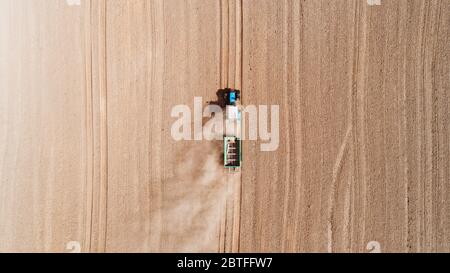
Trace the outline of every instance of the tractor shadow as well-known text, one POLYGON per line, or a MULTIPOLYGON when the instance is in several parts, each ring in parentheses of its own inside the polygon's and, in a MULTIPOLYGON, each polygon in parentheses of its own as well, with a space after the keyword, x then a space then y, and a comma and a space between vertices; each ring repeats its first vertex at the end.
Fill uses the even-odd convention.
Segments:
POLYGON ((211 105, 216 105, 222 108, 222 109, 226 108, 226 94, 233 89, 225 88, 227 89, 219 89, 216 93, 217 96, 217 100, 215 101, 209 101, 208 104, 211 105))

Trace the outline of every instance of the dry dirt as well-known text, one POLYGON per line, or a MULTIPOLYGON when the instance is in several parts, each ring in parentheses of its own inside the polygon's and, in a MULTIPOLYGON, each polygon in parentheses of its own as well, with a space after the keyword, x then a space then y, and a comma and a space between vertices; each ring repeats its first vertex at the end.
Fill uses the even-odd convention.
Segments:
POLYGON ((369 5, 367 0, 216 0, 113 0, 54 0, 0 0, 0 252, 67 252, 71 250, 87 252, 167 252, 171 251, 242 252, 450 252, 450 0, 381 0, 379 5, 369 5), (242 89, 244 105, 280 105, 280 146, 276 152, 260 152, 260 141, 245 141, 243 155, 244 165, 240 174, 228 174, 220 165, 220 142, 175 142, 171 136, 171 107, 180 104, 193 105, 194 96, 201 96, 206 101, 216 99, 215 91, 226 87, 242 89))

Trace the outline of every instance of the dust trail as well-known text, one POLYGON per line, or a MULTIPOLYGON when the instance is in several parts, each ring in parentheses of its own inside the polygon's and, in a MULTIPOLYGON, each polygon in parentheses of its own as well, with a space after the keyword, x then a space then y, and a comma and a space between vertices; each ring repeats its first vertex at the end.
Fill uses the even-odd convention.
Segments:
POLYGON ((229 173, 224 169, 222 159, 222 141, 203 141, 201 142, 190 142, 186 148, 177 159, 176 168, 173 177, 163 181, 162 201, 158 210, 152 212, 153 217, 151 223, 152 230, 159 232, 160 241, 165 243, 158 248, 163 252, 209 252, 216 251, 219 243, 219 228, 227 200, 233 194, 229 190, 228 183, 234 183, 234 179, 239 179, 239 175, 229 173))

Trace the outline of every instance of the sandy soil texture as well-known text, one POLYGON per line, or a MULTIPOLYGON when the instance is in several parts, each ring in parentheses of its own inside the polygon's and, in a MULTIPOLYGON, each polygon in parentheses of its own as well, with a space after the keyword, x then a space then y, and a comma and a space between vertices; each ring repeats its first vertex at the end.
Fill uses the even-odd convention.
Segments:
POLYGON ((276 0, 110 0, 0 0, 0 252, 197 252, 450 252, 450 2, 446 0, 276 0), (241 89, 243 105, 280 105, 280 145, 275 152, 261 152, 260 141, 244 141, 242 171, 233 175, 221 167, 221 141, 175 141, 171 135, 171 109, 180 103, 193 107, 195 97, 203 97, 203 103, 217 99, 216 91, 227 87, 241 89))

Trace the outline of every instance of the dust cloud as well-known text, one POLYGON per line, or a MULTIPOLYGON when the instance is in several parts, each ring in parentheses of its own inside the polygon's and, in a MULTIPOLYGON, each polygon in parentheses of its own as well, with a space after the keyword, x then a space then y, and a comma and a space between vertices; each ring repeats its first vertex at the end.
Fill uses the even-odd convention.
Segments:
MULTIPOLYGON (((159 251, 168 252, 206 252, 217 251, 219 244, 220 225, 225 211, 226 201, 232 194, 233 187, 229 187, 229 183, 234 183, 240 177, 239 173, 231 173, 223 168, 223 156, 222 141, 194 141, 188 143, 184 150, 178 156, 173 177, 163 181, 162 197, 157 211, 152 213, 153 217, 151 222, 152 232, 158 231, 159 242, 165 242, 159 246, 159 251)), ((211 134, 224 134, 219 131, 211 134)), ((208 122, 203 127, 209 127, 208 122)))

